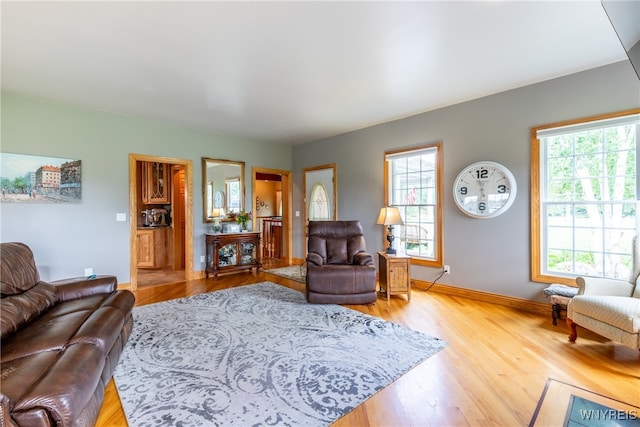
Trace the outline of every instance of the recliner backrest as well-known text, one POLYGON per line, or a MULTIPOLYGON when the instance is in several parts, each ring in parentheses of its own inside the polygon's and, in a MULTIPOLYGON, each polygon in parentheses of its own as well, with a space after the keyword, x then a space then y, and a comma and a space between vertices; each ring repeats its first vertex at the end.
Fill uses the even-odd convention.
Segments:
POLYGON ((362 228, 360 222, 356 220, 349 221, 309 221, 308 250, 309 253, 316 253, 322 257, 324 264, 352 264, 354 256, 358 253, 366 251, 366 246, 362 228))

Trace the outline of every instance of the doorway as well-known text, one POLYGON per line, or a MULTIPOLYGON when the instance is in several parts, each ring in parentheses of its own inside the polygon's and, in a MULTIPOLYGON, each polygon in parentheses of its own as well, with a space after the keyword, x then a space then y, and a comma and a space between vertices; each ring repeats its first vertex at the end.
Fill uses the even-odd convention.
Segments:
POLYGON ((337 208, 337 168, 336 164, 327 164, 303 169, 303 199, 304 203, 303 218, 304 229, 303 238, 303 246, 306 257, 308 230, 308 222, 311 220, 318 221, 327 220, 334 221, 338 219, 337 208))
POLYGON ((130 271, 131 289, 135 290, 143 286, 151 286, 193 279, 193 239, 188 236, 193 236, 193 215, 192 211, 193 173, 191 160, 135 154, 129 154, 130 195, 130 271))
POLYGON ((291 187, 292 183, 291 171, 252 167, 252 192, 253 230, 261 232, 261 241, 262 261, 265 266, 272 262, 279 262, 286 261, 289 265, 292 261, 292 212, 291 187))

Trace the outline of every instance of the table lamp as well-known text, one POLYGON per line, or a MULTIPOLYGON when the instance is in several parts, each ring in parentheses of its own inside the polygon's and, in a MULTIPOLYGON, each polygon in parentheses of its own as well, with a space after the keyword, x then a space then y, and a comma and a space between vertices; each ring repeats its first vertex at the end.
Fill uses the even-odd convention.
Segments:
POLYGON ((214 232, 218 232, 222 230, 221 229, 220 223, 221 219, 220 218, 224 217, 225 213, 223 208, 213 208, 210 215, 214 220, 214 232))
POLYGON ((388 242, 388 247, 385 252, 388 254, 396 254, 396 250, 393 247, 393 242, 394 238, 393 233, 393 225, 402 225, 404 224, 399 211, 398 207, 382 207, 377 222, 379 224, 388 226, 388 233, 386 238, 388 242))

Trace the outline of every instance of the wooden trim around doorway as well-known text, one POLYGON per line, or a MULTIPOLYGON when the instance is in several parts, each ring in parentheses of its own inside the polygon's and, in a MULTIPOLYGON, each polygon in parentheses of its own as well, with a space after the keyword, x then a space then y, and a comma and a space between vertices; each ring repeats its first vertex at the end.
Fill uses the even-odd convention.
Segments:
POLYGON ((293 244, 292 233, 292 221, 293 217, 292 212, 292 172, 290 171, 256 167, 252 167, 252 174, 251 178, 252 188, 251 194, 252 206, 255 204, 256 184, 256 177, 258 173, 264 174, 279 175, 282 180, 282 213, 283 227, 285 246, 283 249, 284 258, 290 263, 292 262, 293 244))
POLYGON ((136 162, 140 161, 153 162, 159 162, 183 166, 185 175, 185 277, 186 280, 191 280, 195 278, 194 271, 193 224, 193 165, 191 160, 172 158, 130 153, 129 156, 129 185, 130 249, 130 289, 134 291, 138 289, 137 282, 137 241, 136 237, 137 227, 137 212, 138 210, 136 193, 138 186, 136 170, 136 162))

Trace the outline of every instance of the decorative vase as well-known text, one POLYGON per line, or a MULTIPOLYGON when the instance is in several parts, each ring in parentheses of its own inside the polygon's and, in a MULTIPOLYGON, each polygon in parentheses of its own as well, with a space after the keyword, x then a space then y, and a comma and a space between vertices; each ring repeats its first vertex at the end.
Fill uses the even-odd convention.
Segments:
POLYGON ((247 224, 247 222, 243 222, 241 223, 242 227, 242 231, 248 231, 247 224))

